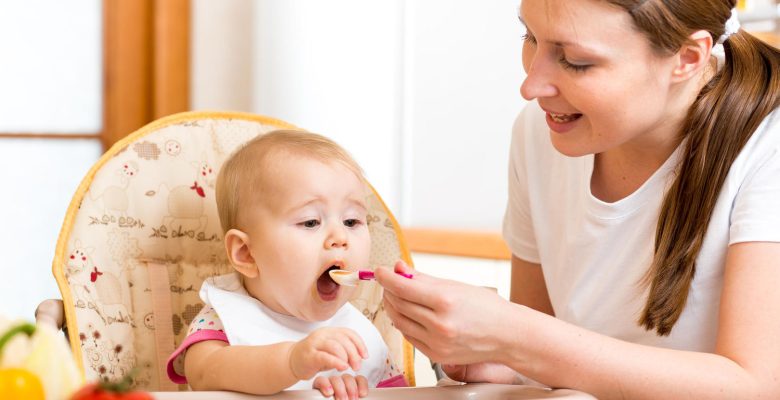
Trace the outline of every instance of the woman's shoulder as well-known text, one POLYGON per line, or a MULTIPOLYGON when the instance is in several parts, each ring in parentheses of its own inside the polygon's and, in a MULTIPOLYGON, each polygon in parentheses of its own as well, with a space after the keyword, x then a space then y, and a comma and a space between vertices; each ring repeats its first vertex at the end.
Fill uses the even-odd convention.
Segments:
POLYGON ((769 145, 773 145, 776 147, 780 145, 780 107, 774 109, 771 113, 767 115, 759 126, 754 134, 759 140, 769 145))
POLYGON ((780 158, 777 154, 780 149, 780 108, 777 108, 764 118, 764 119, 748 140, 735 162, 736 165, 759 165, 764 163, 771 159, 775 159, 780 164, 780 158))

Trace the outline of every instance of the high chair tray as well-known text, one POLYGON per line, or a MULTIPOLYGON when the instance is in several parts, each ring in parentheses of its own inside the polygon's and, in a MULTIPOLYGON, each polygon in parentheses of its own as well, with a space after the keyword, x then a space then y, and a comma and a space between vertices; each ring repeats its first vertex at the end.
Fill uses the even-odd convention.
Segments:
MULTIPOLYGON (((480 383, 450 386, 403 388, 390 388, 370 390, 368 396, 363 399, 396 399, 412 400, 421 399, 430 400, 445 399, 450 400, 467 399, 471 400, 492 399, 528 400, 537 399, 577 399, 586 400, 595 398, 585 393, 566 389, 557 389, 553 390, 521 385, 505 385, 480 383)), ((261 398, 284 399, 301 399, 320 400, 325 399, 319 391, 311 390, 292 390, 269 396, 260 396, 231 392, 157 392, 153 393, 154 398, 160 400, 208 400, 212 399, 235 400, 248 400, 261 398)))

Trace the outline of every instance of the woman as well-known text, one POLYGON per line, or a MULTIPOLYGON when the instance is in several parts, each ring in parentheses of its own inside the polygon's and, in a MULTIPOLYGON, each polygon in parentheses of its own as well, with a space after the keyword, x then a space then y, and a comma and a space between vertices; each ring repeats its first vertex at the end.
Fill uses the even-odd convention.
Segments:
POLYGON ((740 29, 732 0, 523 0, 519 16, 528 29, 522 56, 527 75, 520 92, 530 103, 514 124, 504 236, 512 251, 512 304, 485 290, 420 274, 410 281, 382 269, 376 273, 385 290, 385 305, 395 324, 413 344, 434 360, 446 364, 445 372, 459 381, 522 382, 523 376, 550 386, 583 390, 602 398, 780 398, 780 265, 780 113, 780 53, 740 29))

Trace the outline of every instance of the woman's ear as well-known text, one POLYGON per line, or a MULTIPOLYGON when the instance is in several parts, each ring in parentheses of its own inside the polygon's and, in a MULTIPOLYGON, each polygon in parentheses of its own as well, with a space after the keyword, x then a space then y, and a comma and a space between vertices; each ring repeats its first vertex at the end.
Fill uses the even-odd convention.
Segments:
POLYGON ((249 247, 250 240, 248 235, 244 232, 237 229, 231 229, 225 233, 224 241, 229 260, 236 270, 247 278, 253 278, 257 276, 259 272, 256 264, 249 247))
POLYGON ((684 44, 677 54, 677 64, 673 70, 672 75, 672 81, 677 82, 685 81, 698 74, 701 70, 709 65, 711 60, 711 50, 713 43, 712 37, 706 30, 700 30, 691 34, 689 38, 692 42, 684 44))

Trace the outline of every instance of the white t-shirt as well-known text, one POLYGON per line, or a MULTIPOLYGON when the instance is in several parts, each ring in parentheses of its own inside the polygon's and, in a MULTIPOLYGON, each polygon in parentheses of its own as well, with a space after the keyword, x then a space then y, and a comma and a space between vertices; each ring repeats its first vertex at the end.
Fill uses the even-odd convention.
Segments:
POLYGON ((712 352, 715 347, 720 299, 727 248, 730 244, 752 241, 780 242, 780 110, 770 114, 752 136, 733 164, 717 201, 697 263, 697 267, 685 309, 668 337, 662 337, 639 326, 637 322, 647 298, 647 290, 640 283, 652 261, 656 225, 664 193, 672 182, 682 146, 634 193, 614 203, 604 203, 591 194, 590 185, 594 156, 590 155, 575 158, 562 155, 552 146, 545 115, 536 102, 531 102, 518 117, 513 128, 509 173, 509 197, 504 222, 504 237, 514 255, 523 260, 541 264, 549 295, 556 317, 587 329, 630 342, 677 349, 712 352))

